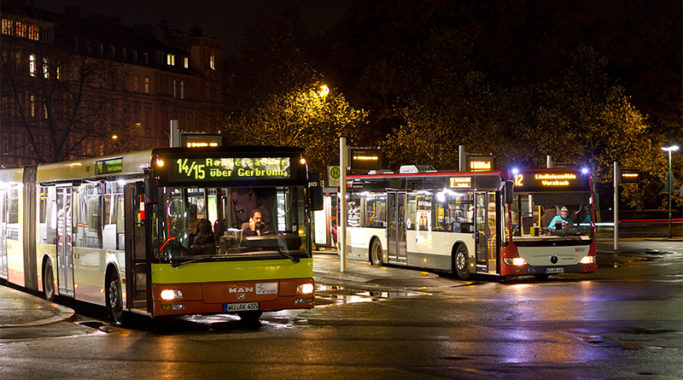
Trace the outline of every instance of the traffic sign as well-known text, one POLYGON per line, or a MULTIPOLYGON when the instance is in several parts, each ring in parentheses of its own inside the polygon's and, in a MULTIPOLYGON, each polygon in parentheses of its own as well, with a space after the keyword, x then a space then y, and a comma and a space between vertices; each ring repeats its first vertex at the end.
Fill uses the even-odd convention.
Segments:
POLYGON ((331 187, 339 187, 340 177, 341 173, 340 168, 339 166, 328 166, 328 186, 331 187))

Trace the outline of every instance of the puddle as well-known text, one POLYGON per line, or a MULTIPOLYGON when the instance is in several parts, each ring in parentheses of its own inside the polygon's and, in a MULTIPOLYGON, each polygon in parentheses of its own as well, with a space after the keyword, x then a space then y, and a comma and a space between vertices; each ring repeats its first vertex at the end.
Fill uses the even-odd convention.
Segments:
POLYGON ((406 290, 404 291, 392 291, 370 290, 366 290, 334 285, 322 285, 318 284, 316 287, 316 302, 317 306, 324 306, 332 304, 336 305, 341 304, 365 302, 383 301, 392 298, 397 298, 414 297, 424 295, 428 295, 429 293, 406 290))
POLYGON ((76 324, 92 328, 101 331, 105 333, 110 333, 112 330, 111 326, 110 326, 105 323, 98 321, 78 321, 80 322, 76 322, 76 324))

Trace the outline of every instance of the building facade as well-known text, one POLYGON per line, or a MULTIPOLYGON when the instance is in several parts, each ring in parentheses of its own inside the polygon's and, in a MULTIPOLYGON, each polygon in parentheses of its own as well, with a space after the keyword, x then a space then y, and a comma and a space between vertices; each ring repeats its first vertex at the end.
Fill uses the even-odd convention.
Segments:
POLYGON ((122 26, 118 18, 98 16, 82 17, 77 7, 66 8, 64 13, 49 12, 25 6, 22 1, 3 0, 1 19, 2 78, 0 84, 2 107, 0 114, 0 166, 7 167, 82 158, 169 145, 169 127, 172 120, 178 120, 178 128, 185 131, 215 133, 219 130, 222 112, 222 42, 196 31, 188 35, 170 27, 163 20, 159 25, 128 27, 122 26))

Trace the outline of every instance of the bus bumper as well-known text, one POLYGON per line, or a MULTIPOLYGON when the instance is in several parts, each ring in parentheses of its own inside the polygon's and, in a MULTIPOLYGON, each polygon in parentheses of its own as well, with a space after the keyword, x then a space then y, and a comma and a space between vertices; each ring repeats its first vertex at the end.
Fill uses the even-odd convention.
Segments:
POLYGON ((309 309, 314 307, 314 295, 315 284, 313 278, 246 281, 204 283, 152 284, 153 298, 153 316, 161 316, 191 314, 207 314, 230 313, 244 311, 271 311, 287 309, 309 309))

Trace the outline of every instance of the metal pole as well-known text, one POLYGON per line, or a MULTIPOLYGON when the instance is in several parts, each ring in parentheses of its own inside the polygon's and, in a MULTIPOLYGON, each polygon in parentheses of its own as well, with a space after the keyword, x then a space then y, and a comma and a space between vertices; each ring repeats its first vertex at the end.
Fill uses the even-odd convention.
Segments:
POLYGON ((672 200, 673 184, 672 161, 672 152, 670 149, 668 152, 669 174, 669 178, 667 178, 671 180, 671 187, 667 182, 668 192, 668 238, 671 239, 672 237, 672 200))
POLYGON ((466 164, 466 154, 464 145, 459 145, 458 149, 459 153, 459 172, 463 172, 467 171, 466 164))
POLYGON ((551 155, 547 155, 546 158, 546 165, 548 169, 553 168, 552 160, 551 155))
POLYGON ((613 171, 614 173, 614 204, 613 208, 614 214, 614 226, 613 230, 614 250, 616 251, 618 248, 618 229, 619 225, 618 208, 618 196, 619 174, 619 169, 618 162, 614 161, 613 171))
POLYGON ((348 152, 346 144, 346 138, 340 137, 339 147, 340 151, 340 173, 339 192, 340 196, 339 201, 339 215, 338 236, 338 240, 340 260, 340 272, 345 273, 347 268, 346 251, 346 229, 347 223, 346 184, 346 180, 347 158, 348 152))

